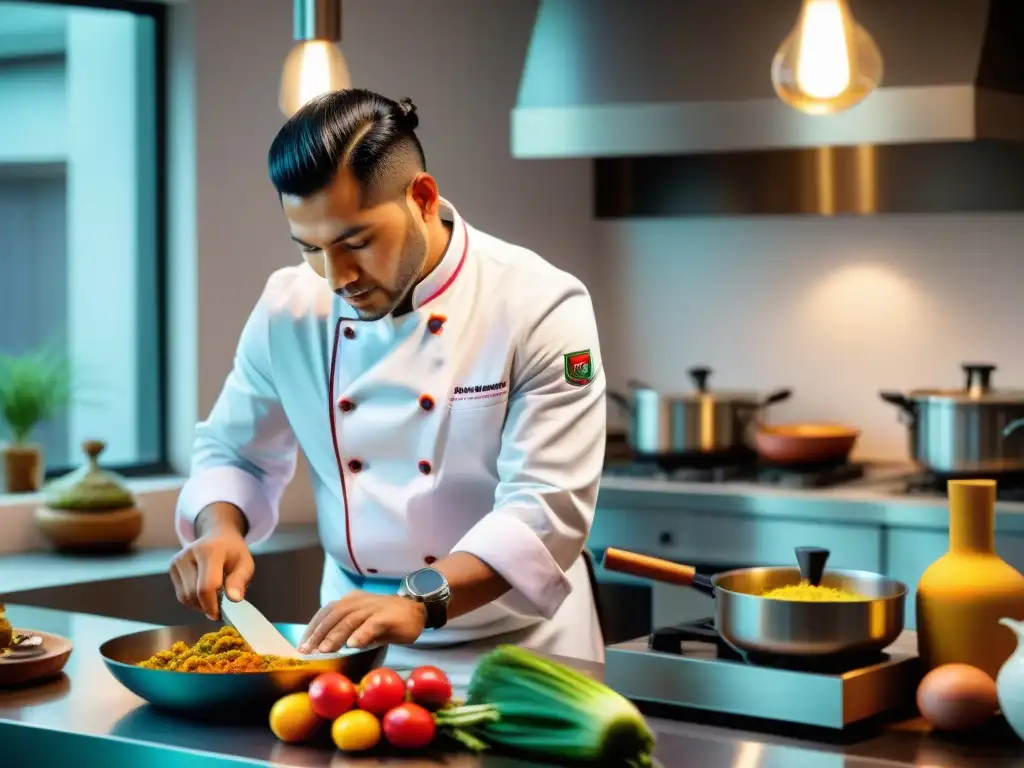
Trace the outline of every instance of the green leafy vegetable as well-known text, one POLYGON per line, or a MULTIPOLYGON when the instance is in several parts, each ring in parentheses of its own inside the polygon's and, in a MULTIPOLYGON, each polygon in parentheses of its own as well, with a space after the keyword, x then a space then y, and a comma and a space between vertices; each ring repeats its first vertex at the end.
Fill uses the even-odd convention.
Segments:
POLYGON ((514 645, 501 645, 482 658, 471 679, 466 706, 439 711, 435 716, 438 724, 470 733, 487 744, 534 754, 545 758, 616 765, 649 766, 653 764, 654 735, 641 714, 629 700, 583 673, 514 645))

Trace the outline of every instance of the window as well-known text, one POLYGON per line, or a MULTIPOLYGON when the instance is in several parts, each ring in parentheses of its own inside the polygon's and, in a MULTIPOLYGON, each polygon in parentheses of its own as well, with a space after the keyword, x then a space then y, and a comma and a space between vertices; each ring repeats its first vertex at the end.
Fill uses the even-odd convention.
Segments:
MULTIPOLYGON (((141 2, 0 2, 0 354, 17 356, 52 348, 68 362, 72 397, 50 422, 38 425, 29 440, 43 448, 47 475, 59 474, 82 462, 81 444, 88 439, 105 441, 104 464, 129 475, 165 471, 163 271, 164 236, 163 79, 163 8, 141 2)), ((0 417, 0 443, 10 440, 8 425, 0 417)))

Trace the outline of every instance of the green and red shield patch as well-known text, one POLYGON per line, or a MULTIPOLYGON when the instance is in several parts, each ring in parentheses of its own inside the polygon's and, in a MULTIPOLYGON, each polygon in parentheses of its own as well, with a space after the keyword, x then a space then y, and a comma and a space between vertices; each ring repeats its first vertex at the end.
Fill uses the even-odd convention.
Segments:
POLYGON ((564 377, 567 383, 576 386, 585 386, 593 380, 594 374, 593 362, 590 349, 564 354, 564 377))

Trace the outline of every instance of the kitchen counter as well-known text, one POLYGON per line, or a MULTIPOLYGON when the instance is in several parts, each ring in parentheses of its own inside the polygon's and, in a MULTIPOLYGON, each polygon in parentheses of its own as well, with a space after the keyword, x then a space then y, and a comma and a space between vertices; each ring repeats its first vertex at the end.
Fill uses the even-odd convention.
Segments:
MULTIPOLYGON (((106 555, 65 555, 52 551, 36 551, 17 554, 0 555, 0 595, 67 585, 162 574, 167 572, 172 557, 178 552, 178 548, 136 549, 124 554, 106 555)), ((274 554, 321 546, 315 524, 282 526, 265 542, 253 550, 254 555, 274 554)))
MULTIPOLYGON (((646 509, 682 509, 694 513, 749 516, 761 518, 799 520, 946 531, 948 527, 948 502, 944 495, 908 494, 903 491, 905 479, 915 471, 903 465, 881 465, 868 468, 864 478, 831 487, 799 489, 750 482, 730 481, 718 483, 683 481, 653 477, 639 477, 608 473, 603 476, 600 491, 600 506, 610 508, 641 504, 646 509)), ((1024 533, 1024 501, 999 501, 996 506, 996 532, 1024 533)))
MULTIPOLYGON (((134 765, 212 767, 268 765, 342 768, 347 765, 370 766, 384 761, 351 760, 329 749, 281 744, 264 727, 208 726, 170 718, 153 710, 113 680, 96 650, 106 639, 151 627, 134 622, 12 605, 8 607, 14 625, 51 632, 71 638, 76 648, 62 677, 32 688, 0 692, 0 746, 9 755, 33 755, 30 762, 37 768, 52 766, 134 765)), ((742 766, 746 768, 864 768, 926 764, 935 768, 1008 768, 1024 762, 1024 747, 1008 733, 997 729, 966 742, 936 739, 915 720, 845 745, 797 739, 780 733, 771 735, 653 717, 649 720, 658 737, 657 759, 666 768, 698 765, 708 768, 742 766)), ((464 648, 427 652, 393 648, 385 662, 400 669, 429 661, 448 670, 456 687, 465 686, 480 649, 464 648)), ((506 758, 462 756, 449 761, 447 765, 513 768, 530 764, 506 758)), ((432 761, 410 759, 408 765, 438 765, 432 761)))

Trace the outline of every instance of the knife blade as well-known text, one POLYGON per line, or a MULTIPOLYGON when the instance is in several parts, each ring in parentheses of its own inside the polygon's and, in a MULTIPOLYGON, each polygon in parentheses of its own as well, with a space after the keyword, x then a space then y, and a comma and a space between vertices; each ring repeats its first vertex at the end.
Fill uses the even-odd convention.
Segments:
POLYGON ((221 616, 225 624, 233 627, 257 654, 291 658, 301 658, 300 653, 258 609, 246 600, 235 602, 231 600, 221 590, 219 597, 221 616))

